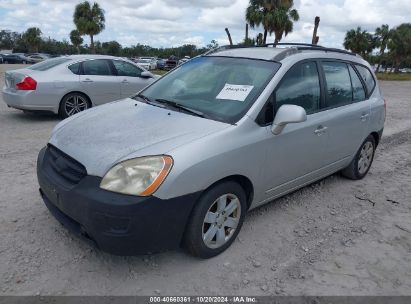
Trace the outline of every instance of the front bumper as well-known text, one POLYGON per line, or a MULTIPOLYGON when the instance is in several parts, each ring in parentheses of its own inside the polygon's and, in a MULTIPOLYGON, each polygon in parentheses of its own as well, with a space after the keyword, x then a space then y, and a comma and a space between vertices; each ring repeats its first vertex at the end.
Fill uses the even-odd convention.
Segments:
POLYGON ((190 194, 167 200, 162 200, 153 196, 141 197, 126 195, 110 192, 99 188, 101 178, 88 175, 81 179, 79 183, 73 186, 62 185, 46 170, 45 147, 39 153, 37 165, 37 173, 41 196, 51 213, 67 228, 82 238, 92 242, 102 250, 117 255, 134 255, 158 252, 178 248, 181 242, 187 221, 196 200, 201 193, 190 194))

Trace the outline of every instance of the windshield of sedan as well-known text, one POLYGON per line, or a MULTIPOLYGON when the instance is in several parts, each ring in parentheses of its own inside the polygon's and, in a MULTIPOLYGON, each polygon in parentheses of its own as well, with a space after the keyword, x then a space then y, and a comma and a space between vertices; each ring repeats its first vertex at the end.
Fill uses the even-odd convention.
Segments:
POLYGON ((205 56, 192 59, 183 65, 168 74, 149 87, 144 90, 141 94, 151 100, 161 102, 165 100, 204 114, 205 117, 229 123, 235 123, 245 114, 255 101, 280 67, 279 63, 270 61, 240 58, 209 56, 205 56))
POLYGON ((153 60, 149 59, 141 59, 139 60, 138 61, 138 62, 143 63, 149 63, 153 60))
POLYGON ((65 57, 58 57, 60 58, 55 58, 46 60, 42 62, 35 64, 29 67, 28 68, 28 69, 40 71, 45 71, 50 69, 63 63, 70 61, 72 59, 65 57))

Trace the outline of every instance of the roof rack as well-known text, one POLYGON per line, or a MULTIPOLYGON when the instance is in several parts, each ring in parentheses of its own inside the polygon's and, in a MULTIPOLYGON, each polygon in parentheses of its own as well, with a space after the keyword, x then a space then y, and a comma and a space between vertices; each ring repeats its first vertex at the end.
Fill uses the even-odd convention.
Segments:
POLYGON ((295 46, 297 50, 320 50, 325 52, 329 52, 340 53, 355 56, 357 56, 357 54, 345 50, 334 48, 330 48, 318 45, 302 43, 270 43, 261 45, 263 47, 271 46, 275 47, 280 46, 295 46))
POLYGON ((311 44, 303 43, 268 43, 264 44, 258 46, 260 47, 263 47, 272 46, 276 47, 277 45, 282 46, 301 46, 310 47, 323 48, 323 46, 311 44))
POLYGON ((204 53, 201 55, 207 55, 212 54, 216 52, 225 50, 230 49, 247 48, 254 47, 256 46, 234 45, 222 45, 224 46, 219 46, 204 53))
POLYGON ((278 46, 289 46, 293 48, 288 48, 288 50, 292 49, 295 51, 285 51, 275 56, 272 60, 281 60, 290 55, 294 54, 298 51, 310 50, 314 50, 328 52, 339 53, 354 56, 360 56, 356 54, 345 50, 334 48, 330 48, 319 45, 310 44, 302 43, 268 43, 266 44, 253 46, 241 45, 228 45, 220 46, 214 49, 211 49, 202 55, 207 55, 215 53, 221 51, 229 49, 249 48, 256 47, 265 47, 272 46, 275 48, 278 46))

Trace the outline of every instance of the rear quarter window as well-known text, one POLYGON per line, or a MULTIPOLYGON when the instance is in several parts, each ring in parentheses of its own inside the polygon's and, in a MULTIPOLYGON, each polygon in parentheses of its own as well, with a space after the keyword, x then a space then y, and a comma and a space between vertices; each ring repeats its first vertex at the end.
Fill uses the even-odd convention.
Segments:
POLYGON ((68 67, 69 70, 73 73, 77 75, 81 74, 80 73, 80 63, 77 63, 73 64, 69 66, 68 67))
POLYGON ((376 85, 376 83, 374 77, 373 78, 372 74, 369 69, 364 66, 359 65, 355 65, 355 66, 363 80, 367 88, 369 95, 372 93, 376 85))

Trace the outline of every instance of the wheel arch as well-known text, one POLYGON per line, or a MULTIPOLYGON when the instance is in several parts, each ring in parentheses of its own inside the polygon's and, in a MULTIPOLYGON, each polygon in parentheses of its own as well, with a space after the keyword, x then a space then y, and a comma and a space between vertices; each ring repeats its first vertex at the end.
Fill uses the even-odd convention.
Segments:
POLYGON ((375 141, 377 147, 380 141, 380 134, 377 132, 373 132, 369 135, 373 136, 373 137, 375 141))
POLYGON ((247 209, 249 209, 253 200, 254 196, 254 187, 250 179, 247 177, 243 175, 236 174, 234 175, 227 176, 218 180, 205 189, 204 192, 218 184, 227 181, 233 181, 237 183, 242 187, 246 194, 247 202, 247 209))

